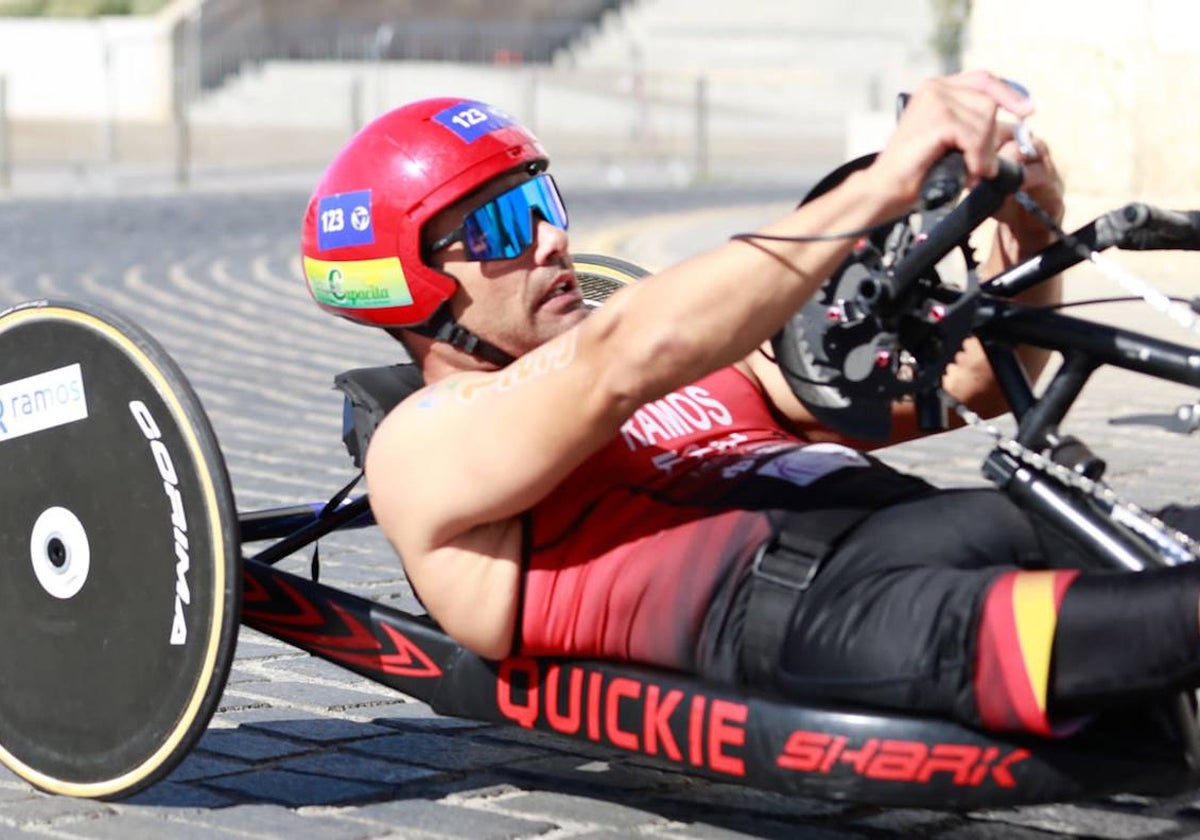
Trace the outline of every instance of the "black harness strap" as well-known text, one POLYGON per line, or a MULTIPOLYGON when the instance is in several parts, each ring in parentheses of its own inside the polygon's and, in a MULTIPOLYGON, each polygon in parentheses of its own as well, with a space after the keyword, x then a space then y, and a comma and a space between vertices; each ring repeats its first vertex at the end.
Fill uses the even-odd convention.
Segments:
MULTIPOLYGON (((317 516, 317 521, 323 520, 335 512, 363 477, 363 473, 360 469, 357 475, 328 501, 317 516)), ((319 540, 314 543, 313 554, 311 560, 311 578, 314 582, 318 582, 320 565, 319 556, 319 540)))
POLYGON ((741 666, 745 677, 752 685, 774 685, 782 645, 789 630, 792 616, 800 599, 809 588, 827 558, 844 535, 877 509, 873 506, 856 507, 785 513, 783 522, 778 524, 775 536, 759 548, 751 565, 745 623, 742 631, 741 666))

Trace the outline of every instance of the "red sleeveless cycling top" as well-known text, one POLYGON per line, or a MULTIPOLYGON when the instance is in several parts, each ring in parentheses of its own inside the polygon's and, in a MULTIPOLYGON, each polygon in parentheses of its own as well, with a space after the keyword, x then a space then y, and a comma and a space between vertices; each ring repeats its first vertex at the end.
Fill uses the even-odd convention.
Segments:
POLYGON ((745 475, 774 471, 781 480, 803 483, 862 457, 842 447, 806 446, 780 428, 757 385, 731 366, 643 406, 621 427, 620 433, 530 511, 519 647, 525 655, 566 655, 637 661, 690 671, 707 611, 716 591, 744 572, 757 549, 772 533, 766 514, 731 500, 731 490, 745 475))

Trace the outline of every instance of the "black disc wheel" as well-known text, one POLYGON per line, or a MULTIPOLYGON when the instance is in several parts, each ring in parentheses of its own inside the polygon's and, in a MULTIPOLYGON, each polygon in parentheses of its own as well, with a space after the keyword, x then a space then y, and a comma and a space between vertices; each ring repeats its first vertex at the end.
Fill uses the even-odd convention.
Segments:
POLYGON ((147 786, 171 771, 204 730, 221 695, 234 653, 240 606, 239 550, 232 493, 217 443, 198 399, 175 364, 150 336, 125 319, 91 305, 39 302, 0 312, 0 543, 0 761, 36 787, 59 794, 115 799, 147 786))

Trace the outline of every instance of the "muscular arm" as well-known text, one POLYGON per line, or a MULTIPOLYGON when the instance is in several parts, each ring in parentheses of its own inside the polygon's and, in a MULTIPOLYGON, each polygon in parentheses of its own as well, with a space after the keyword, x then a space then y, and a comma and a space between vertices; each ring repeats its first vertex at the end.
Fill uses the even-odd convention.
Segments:
MULTIPOLYGON (((780 327, 848 253, 849 241, 734 243, 676 265, 614 296, 601 310, 500 373, 459 374, 415 395, 390 414, 375 434, 365 465, 372 508, 431 612, 451 635, 483 656, 496 657, 508 654, 519 580, 520 530, 514 519, 554 489, 577 466, 617 432, 621 423, 641 404, 746 355, 780 327)), ((949 148, 963 148, 971 173, 990 176, 995 167, 991 128, 997 100, 1019 110, 1026 106, 1001 83, 980 73, 931 84, 914 98, 892 142, 871 168, 854 175, 837 189, 764 228, 764 234, 798 236, 870 226, 909 207, 929 166, 949 148)))

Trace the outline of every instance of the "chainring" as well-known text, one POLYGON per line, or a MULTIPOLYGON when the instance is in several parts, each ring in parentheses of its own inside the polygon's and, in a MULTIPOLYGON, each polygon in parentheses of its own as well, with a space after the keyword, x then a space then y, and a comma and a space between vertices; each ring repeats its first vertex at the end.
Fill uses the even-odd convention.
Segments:
MULTIPOLYGON (((850 255, 773 339, 775 356, 790 388, 818 421, 846 436, 879 442, 890 437, 893 402, 933 392, 971 330, 978 301, 978 281, 974 256, 966 239, 953 248, 961 255, 963 289, 945 284, 936 267, 920 278, 896 315, 872 306, 870 291, 878 289, 893 268, 953 206, 915 211, 904 219, 879 226, 858 241, 850 255)), ((851 174, 870 165, 876 157, 872 153, 843 164, 820 181, 801 201, 802 206, 830 190, 851 174)))

